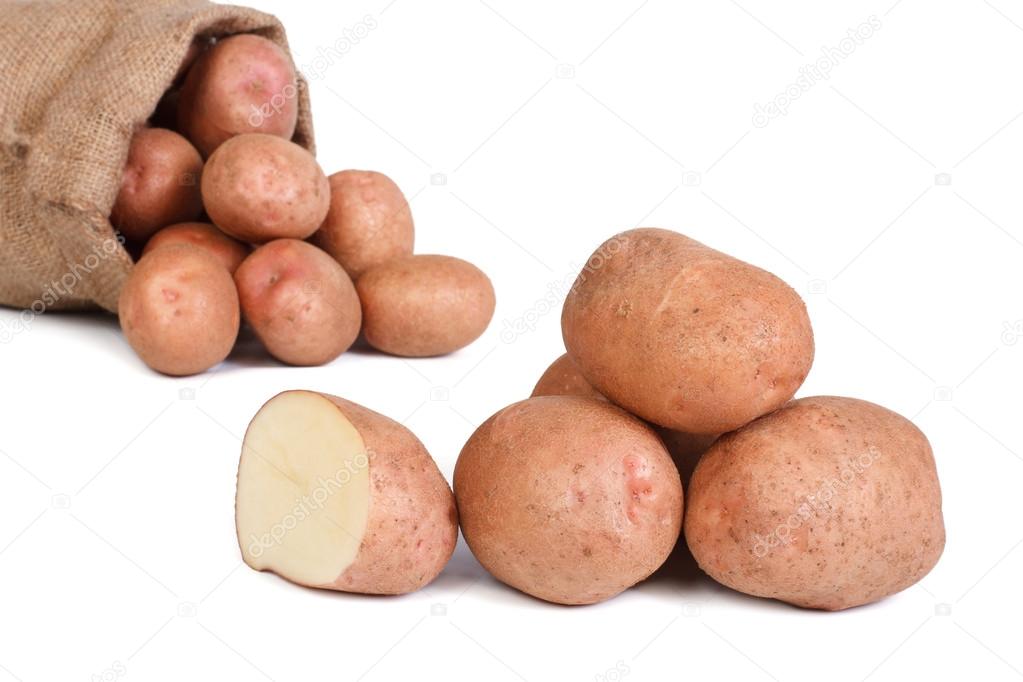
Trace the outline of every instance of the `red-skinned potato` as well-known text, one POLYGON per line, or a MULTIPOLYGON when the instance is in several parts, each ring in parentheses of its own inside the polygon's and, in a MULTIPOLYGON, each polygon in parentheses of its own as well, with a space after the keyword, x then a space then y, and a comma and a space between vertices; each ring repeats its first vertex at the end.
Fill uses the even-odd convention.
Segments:
POLYGON ((185 138, 170 130, 159 128, 142 128, 135 133, 131 141, 119 191, 111 212, 111 223, 126 239, 137 242, 147 239, 157 230, 170 224, 195 220, 203 210, 199 186, 203 163, 197 151, 185 138))
POLYGON ((690 433, 709 434, 727 432, 777 408, 790 399, 806 377, 814 356, 813 334, 804 303, 793 289, 772 274, 712 249, 681 234, 662 229, 640 228, 620 233, 602 244, 587 262, 568 295, 563 309, 562 328, 566 349, 586 379, 612 402, 657 425, 690 433))
POLYGON ((290 140, 296 129, 298 85, 294 65, 286 53, 272 41, 257 35, 241 34, 222 39, 200 55, 187 74, 178 104, 178 127, 207 158, 220 145, 232 136, 245 133, 264 133, 290 140))
POLYGON ((311 153, 298 145, 274 136, 262 134, 244 134, 232 138, 220 146, 207 162, 202 177, 201 189, 204 205, 212 221, 227 234, 242 241, 261 243, 280 238, 305 239, 315 232, 322 223, 329 207, 330 193, 328 181, 311 153))
POLYGON ((252 569, 271 571, 295 583, 312 587, 370 594, 402 594, 422 588, 439 574, 453 553, 458 533, 457 514, 451 490, 421 442, 403 426, 382 415, 338 397, 307 391, 287 391, 276 396, 261 408, 247 429, 239 466, 236 502, 236 527, 243 558, 252 569))
POLYGON ((925 436, 910 421, 878 405, 847 397, 814 397, 797 400, 721 438, 701 458, 688 489, 685 538, 700 567, 718 582, 744 593, 777 599, 808 608, 838 610, 872 602, 916 584, 936 564, 945 544, 940 489, 931 448, 925 436))
POLYGON ((336 261, 315 246, 299 240, 283 239, 270 242, 258 248, 246 258, 234 274, 244 316, 268 351, 277 359, 289 364, 303 366, 322 365, 338 357, 353 344, 358 335, 361 323, 361 310, 354 286, 348 276, 336 261))
POLYGON ((141 258, 133 268, 120 294, 118 310, 120 324, 127 341, 145 363, 155 370, 169 375, 182 376, 200 373, 216 365, 228 356, 237 338, 240 321, 238 296, 231 276, 219 261, 205 250, 189 245, 177 244, 155 250, 141 258))
MULTIPOLYGON (((532 397, 547 395, 573 395, 607 401, 606 397, 599 393, 582 375, 568 354, 563 354, 550 365, 538 381, 532 393, 532 397)), ((692 434, 680 431, 654 426, 662 440, 678 470, 684 486, 688 486, 693 471, 699 459, 715 440, 717 435, 692 434)))
POLYGON ((409 357, 437 356, 453 352, 473 342, 487 329, 495 308, 495 294, 489 278, 475 266, 461 259, 437 255, 414 255, 388 261, 367 271, 355 282, 363 310, 363 331, 366 342, 373 347, 386 353, 409 357))
POLYGON ((543 600, 564 604, 589 604, 608 599, 649 576, 667 559, 678 538, 682 521, 683 495, 678 473, 659 438, 648 425, 607 402, 573 396, 542 396, 516 403, 498 412, 477 429, 461 451, 455 469, 454 488, 463 534, 473 554, 496 579, 543 600))
POLYGON ((191 222, 171 225, 161 229, 148 240, 143 251, 143 255, 155 249, 174 244, 189 244, 205 250, 218 259, 232 275, 251 251, 249 246, 228 236, 211 224, 207 223, 191 222))
POLYGON ((408 203, 398 186, 386 175, 373 171, 347 170, 329 176, 331 196, 330 208, 323 224, 311 240, 337 260, 354 280, 368 269, 395 258, 412 255, 414 242, 414 226, 408 203))

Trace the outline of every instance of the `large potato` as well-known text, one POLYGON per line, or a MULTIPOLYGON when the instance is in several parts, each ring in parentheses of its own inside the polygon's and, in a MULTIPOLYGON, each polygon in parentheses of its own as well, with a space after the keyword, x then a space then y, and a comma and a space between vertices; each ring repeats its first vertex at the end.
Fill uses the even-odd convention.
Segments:
POLYGON ((655 424, 691 433, 713 434, 730 431, 778 407, 790 399, 806 377, 814 356, 813 334, 805 306, 797 293, 774 275, 712 249, 682 235, 662 229, 645 228, 623 232, 600 245, 581 272, 565 302, 561 325, 567 350, 587 380, 613 402, 655 424))
POLYGON ((667 559, 679 536, 682 517, 682 489, 678 474, 661 441, 646 424, 606 402, 572 396, 544 396, 518 402, 498 412, 477 429, 461 451, 455 468, 454 489, 464 536, 475 557, 496 579, 543 600, 566 604, 588 604, 608 599, 649 576, 667 559))
POLYGON ((330 208, 323 224, 313 237, 313 241, 337 260, 354 280, 369 268, 395 258, 412 255, 414 242, 414 226, 408 203, 398 186, 386 175, 372 171, 346 170, 332 175, 328 178, 331 192, 330 208))
MULTIPOLYGON (((535 386, 531 397, 547 395, 573 395, 607 401, 606 397, 597 391, 583 376, 568 354, 563 354, 552 363, 543 374, 535 386)), ((715 440, 718 434, 693 434, 661 427, 655 427, 677 468, 684 486, 688 486, 691 475, 700 457, 715 440)))
POLYGON ((261 134, 247 134, 234 137, 221 145, 209 159, 203 172, 201 186, 203 202, 210 217, 217 226, 232 237, 254 243, 261 243, 280 238, 305 239, 317 230, 327 213, 330 200, 330 189, 326 177, 312 155, 300 146, 277 137, 261 134))
POLYGON ((160 128, 143 128, 134 134, 131 141, 119 191, 110 218, 112 225, 130 241, 141 241, 147 239, 157 230, 173 223, 195 220, 203 210, 199 186, 203 163, 196 149, 183 137, 172 131, 160 128))
POLYGON ((333 396, 306 391, 286 391, 267 402, 254 417, 246 433, 239 465, 236 504, 236 529, 244 561, 253 569, 271 571, 297 584, 343 591, 376 594, 403 594, 423 587, 439 574, 453 553, 459 528, 452 492, 422 443, 402 425, 364 407, 333 396))
POLYGON ((277 359, 292 365, 320 365, 331 361, 349 348, 358 336, 361 322, 360 304, 351 280, 337 262, 315 246, 299 240, 280 239, 261 246, 245 259, 234 275, 244 316, 266 348, 277 359))
POLYGON ((357 280, 356 285, 363 311, 363 332, 367 343, 379 350, 399 356, 420 357, 441 355, 453 352, 476 340, 487 328, 495 310, 495 294, 489 278, 472 264, 456 258, 437 255, 415 255, 388 261, 369 270, 357 280))
POLYGON ((143 251, 143 255, 155 249, 174 244, 190 244, 206 250, 215 257, 233 274, 251 250, 249 246, 229 237, 210 223, 189 222, 171 225, 161 229, 148 240, 143 251))
POLYGON ((120 294, 118 310, 120 324, 128 342, 146 364, 162 373, 181 376, 199 373, 216 365, 228 356, 237 338, 240 322, 238 295, 230 275, 220 262, 206 251, 194 246, 177 244, 157 249, 143 256, 132 270, 120 294))
POLYGON ((297 120, 298 86, 294 65, 286 53, 273 42, 257 35, 241 34, 223 39, 201 54, 188 70, 178 103, 178 127, 207 158, 221 144, 232 136, 244 133, 264 133, 290 140, 294 134, 297 120))
POLYGON ((777 599, 804 607, 838 610, 872 602, 917 583, 935 565, 944 547, 945 538, 939 485, 931 449, 926 437, 908 420, 878 405, 850 398, 816 397, 797 400, 735 432, 721 437, 700 459, 688 491, 685 537, 702 570, 723 584, 749 594, 777 599))

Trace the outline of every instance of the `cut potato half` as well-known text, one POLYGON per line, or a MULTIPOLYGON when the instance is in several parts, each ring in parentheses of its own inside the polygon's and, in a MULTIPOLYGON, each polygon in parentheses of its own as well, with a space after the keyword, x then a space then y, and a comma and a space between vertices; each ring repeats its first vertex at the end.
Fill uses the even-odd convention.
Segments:
POLYGON ((452 493, 429 454, 414 435, 395 421, 340 398, 309 391, 287 391, 272 398, 257 413, 246 432, 239 467, 236 506, 236 527, 243 558, 252 569, 270 571, 301 585, 362 593, 397 594, 412 591, 433 580, 451 556, 457 536, 457 520, 452 493))

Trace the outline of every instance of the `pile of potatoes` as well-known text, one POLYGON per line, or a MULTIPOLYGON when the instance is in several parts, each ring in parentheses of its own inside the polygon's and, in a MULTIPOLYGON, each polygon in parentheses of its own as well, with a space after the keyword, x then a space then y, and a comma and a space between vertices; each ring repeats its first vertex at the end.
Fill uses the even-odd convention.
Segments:
POLYGON ((561 604, 589 604, 608 599, 650 576, 683 541, 706 574, 734 590, 810 608, 836 610, 873 602, 916 583, 936 564, 945 542, 939 485, 929 441, 910 421, 878 405, 851 398, 821 396, 792 400, 814 361, 814 339, 806 307, 797 293, 776 276, 669 230, 635 228, 603 243, 583 267, 565 303, 561 324, 567 352, 542 374, 531 397, 499 410, 473 433, 457 458, 452 492, 420 442, 400 424, 342 399, 305 391, 287 391, 268 402, 251 422, 243 447, 236 500, 238 537, 246 563, 305 585, 355 592, 394 594, 418 589, 438 575, 451 555, 459 527, 476 559, 497 579, 534 597, 561 604))
POLYGON ((117 311, 127 341, 147 365, 162 373, 179 376, 201 373, 227 358, 245 321, 272 356, 289 365, 308 366, 326 364, 348 350, 361 334, 367 344, 386 353, 412 357, 440 355, 460 349, 478 338, 488 326, 496 306, 493 286, 485 274, 470 263, 448 256, 413 254, 414 226, 408 202, 392 179, 373 171, 346 170, 327 177, 309 151, 292 142, 298 117, 296 72, 289 56, 273 42, 257 35, 241 34, 210 42, 195 42, 172 89, 160 103, 150 124, 134 134, 110 219, 131 250, 142 254, 122 290, 117 311))

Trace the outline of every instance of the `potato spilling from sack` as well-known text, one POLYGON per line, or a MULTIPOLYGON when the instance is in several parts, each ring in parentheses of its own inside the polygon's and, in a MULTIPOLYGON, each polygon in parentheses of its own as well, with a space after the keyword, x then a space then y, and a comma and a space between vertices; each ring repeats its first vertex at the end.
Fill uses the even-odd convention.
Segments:
POLYGON ((720 439, 702 457, 689 486, 684 535, 700 567, 716 580, 742 592, 812 608, 838 610, 872 602, 916 584, 936 564, 945 543, 940 490, 931 449, 926 437, 907 419, 870 402, 838 397, 815 397, 798 400, 720 439))
POLYGON ((286 391, 269 400, 254 417, 246 432, 239 466, 236 502, 236 529, 244 561, 253 569, 271 571, 286 579, 306 586, 369 594, 401 594, 419 589, 437 577, 453 552, 459 527, 452 492, 420 440, 396 421, 343 399, 309 391, 286 391))
POLYGON ((601 244, 580 273, 563 307, 562 326, 566 348, 585 378, 603 395, 636 415, 661 426, 696 434, 714 434, 729 431, 781 406, 792 397, 806 377, 814 356, 813 334, 804 303, 795 291, 774 275, 672 231, 648 228, 626 231, 601 244))

